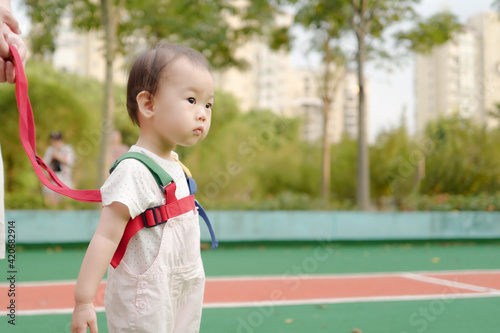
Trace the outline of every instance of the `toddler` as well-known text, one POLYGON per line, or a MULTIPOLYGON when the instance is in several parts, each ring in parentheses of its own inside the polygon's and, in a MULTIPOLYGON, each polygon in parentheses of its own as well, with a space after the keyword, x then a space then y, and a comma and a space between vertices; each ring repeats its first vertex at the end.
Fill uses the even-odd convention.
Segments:
MULTIPOLYGON (((101 189, 103 207, 98 226, 90 243, 79 274, 75 291, 75 306, 72 318, 71 332, 76 333, 97 332, 97 321, 93 301, 98 287, 107 269, 108 273, 105 300, 105 306, 109 332, 180 333, 199 332, 205 277, 200 252, 199 216, 195 209, 172 218, 166 223, 149 228, 142 228, 130 239, 123 257, 116 268, 109 265, 122 237, 128 221, 143 213, 146 209, 164 204, 165 196, 147 167, 138 160, 126 159, 121 162, 111 174, 101 189)), ((214 102, 214 85, 207 60, 198 51, 176 44, 160 44, 155 48, 140 54, 131 67, 127 89, 127 107, 130 118, 141 128, 137 143, 131 147, 130 151, 144 154, 163 168, 173 179, 176 185, 175 195, 178 200, 190 195, 189 187, 181 164, 177 161, 174 149, 176 145, 191 146, 203 140, 210 129, 212 106, 214 102)))

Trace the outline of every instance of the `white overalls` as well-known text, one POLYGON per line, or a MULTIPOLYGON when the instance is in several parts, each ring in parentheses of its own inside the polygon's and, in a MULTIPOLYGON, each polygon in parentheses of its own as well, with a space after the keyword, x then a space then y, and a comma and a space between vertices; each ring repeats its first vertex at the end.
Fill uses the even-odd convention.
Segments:
MULTIPOLYGON (((116 269, 109 265, 105 301, 105 305, 109 332, 160 333, 186 333, 199 332, 201 317, 205 277, 200 252, 200 233, 198 213, 194 210, 173 218, 166 223, 150 228, 143 228, 132 237, 122 260, 116 269)), ((101 189, 103 205, 108 205, 115 201, 125 204, 129 208, 131 219, 140 214, 148 208, 165 203, 165 198, 149 170, 140 161, 128 159, 121 162, 113 172, 101 189)), ((144 148, 132 146, 130 151, 139 152, 149 156, 169 173, 177 184, 176 197, 180 199, 190 194, 183 170, 179 163, 162 159, 144 148)))

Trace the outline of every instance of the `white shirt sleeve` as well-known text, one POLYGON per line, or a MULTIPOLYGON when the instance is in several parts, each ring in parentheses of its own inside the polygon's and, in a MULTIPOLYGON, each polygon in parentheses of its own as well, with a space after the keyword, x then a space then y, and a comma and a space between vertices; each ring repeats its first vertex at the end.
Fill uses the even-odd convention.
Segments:
POLYGON ((119 202, 128 207, 132 219, 143 212, 148 208, 160 205, 165 203, 165 199, 163 194, 150 171, 139 161, 132 159, 126 159, 119 164, 115 170, 111 173, 109 177, 101 188, 102 202, 103 206, 107 206, 114 202, 119 202))

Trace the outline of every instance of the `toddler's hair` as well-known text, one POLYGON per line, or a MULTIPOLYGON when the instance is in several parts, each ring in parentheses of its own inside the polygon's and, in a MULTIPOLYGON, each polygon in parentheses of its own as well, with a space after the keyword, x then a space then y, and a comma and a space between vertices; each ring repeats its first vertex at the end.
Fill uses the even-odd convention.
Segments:
POLYGON ((129 75, 127 87, 127 109, 130 117, 133 122, 140 126, 137 113, 138 109, 137 96, 141 91, 147 91, 154 97, 159 87, 160 81, 168 80, 168 77, 162 77, 162 73, 164 73, 165 69, 178 58, 185 57, 195 65, 201 65, 210 71, 210 66, 206 58, 199 52, 191 48, 181 45, 173 43, 160 43, 155 47, 143 52, 137 57, 132 66, 129 75))

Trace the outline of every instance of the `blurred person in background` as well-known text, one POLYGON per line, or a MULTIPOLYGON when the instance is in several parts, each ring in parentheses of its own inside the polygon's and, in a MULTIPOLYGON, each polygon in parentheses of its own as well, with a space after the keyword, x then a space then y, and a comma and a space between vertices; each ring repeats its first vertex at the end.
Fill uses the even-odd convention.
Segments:
MULTIPOLYGON (((69 187, 73 187, 73 167, 76 159, 74 151, 71 145, 67 144, 63 141, 63 137, 61 133, 57 131, 53 131, 50 135, 50 140, 51 144, 46 151, 43 159, 46 164, 54 171, 56 175, 63 183, 69 187)), ((61 199, 61 195, 60 195, 46 187, 44 187, 43 192, 46 205, 50 207, 54 207, 58 205, 61 199)))
POLYGON ((122 155, 129 151, 130 147, 122 142, 122 134, 119 130, 114 130, 112 134, 109 155, 107 163, 108 167, 110 168, 117 159, 122 155))
MULTIPOLYGON (((15 83, 15 73, 12 61, 12 55, 9 48, 9 44, 16 47, 23 62, 24 63, 26 59, 26 47, 24 42, 20 35, 21 32, 17 21, 12 14, 10 4, 10 0, 0 0, 0 18, 2 26, 2 33, 0 36, 0 82, 4 82, 15 83)), ((0 147, 0 233, 0 259, 5 258, 5 239, 4 200, 4 188, 3 165, 0 147)))

